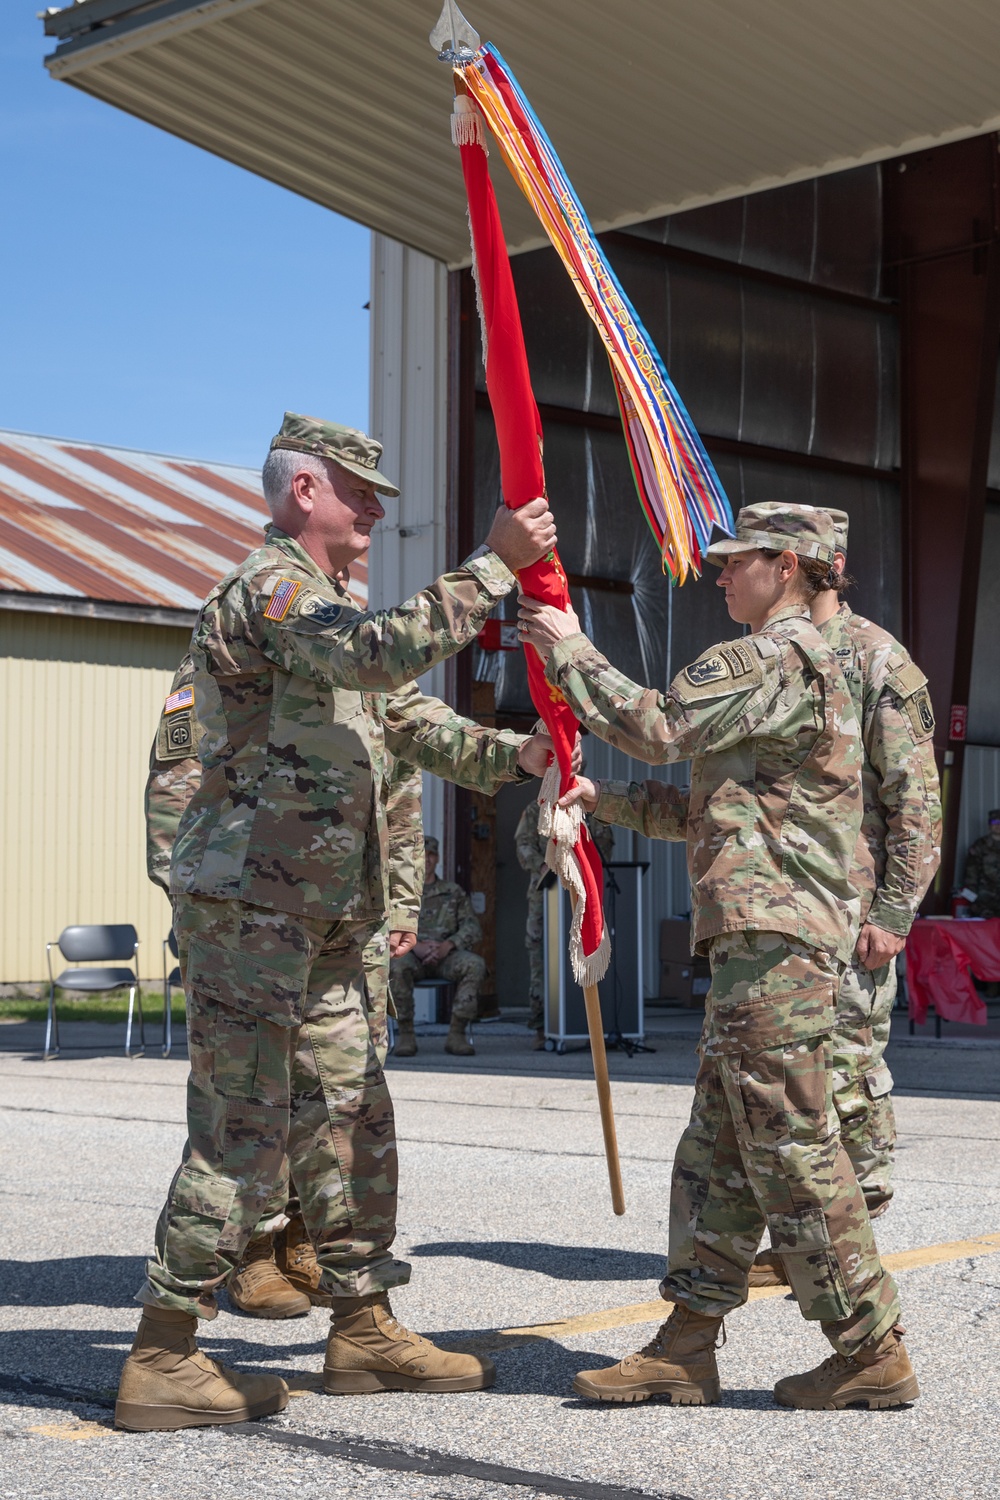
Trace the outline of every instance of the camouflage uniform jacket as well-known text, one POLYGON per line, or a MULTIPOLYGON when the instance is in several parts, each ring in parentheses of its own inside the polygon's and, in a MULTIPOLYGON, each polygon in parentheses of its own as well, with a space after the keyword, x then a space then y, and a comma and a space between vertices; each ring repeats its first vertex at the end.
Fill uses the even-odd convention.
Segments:
MULTIPOLYGON (((538 801, 533 798, 521 814, 515 833, 515 848, 518 861, 524 870, 537 876, 546 868, 545 857, 548 840, 538 832, 540 808, 538 801)), ((607 820, 602 821, 592 816, 587 819, 588 829, 605 863, 611 862, 614 851, 614 833, 607 820)))
POLYGON ((172 850, 181 818, 201 780, 201 765, 196 752, 200 733, 194 713, 193 700, 194 665, 191 656, 187 653, 176 671, 162 711, 156 735, 150 751, 149 772, 144 798, 146 837, 147 872, 151 881, 168 891, 172 850))
POLYGON ((924 675, 899 642, 885 630, 853 612, 845 603, 821 629, 822 638, 832 647, 844 671, 861 725, 864 750, 862 777, 864 812, 857 856, 857 878, 862 894, 861 918, 905 938, 940 860, 941 818, 938 777, 933 750, 934 717, 924 675))
MULTIPOLYGON (((181 689, 191 685, 194 665, 189 655, 184 658, 172 682, 151 751, 145 799, 148 874, 151 881, 168 891, 171 856, 181 817, 201 779, 201 763, 195 752, 202 733, 181 689), (181 712, 187 721, 178 728, 181 712)), ((388 925, 391 930, 417 931, 424 877, 424 851, 422 817, 422 773, 401 760, 390 756, 389 787, 386 800, 389 866, 388 885, 388 925)))
POLYGON ((686 844, 692 889, 694 947, 704 953, 711 939, 728 931, 767 930, 784 933, 848 961, 853 948, 861 902, 851 874, 862 815, 860 728, 838 660, 803 612, 791 606, 772 617, 760 632, 713 648, 675 678, 666 695, 638 686, 612 667, 582 634, 555 643, 546 673, 589 730, 631 755, 655 764, 693 758, 686 844))
POLYGON ((517 753, 524 736, 478 727, 418 691, 411 680, 471 640, 497 602, 513 585, 514 577, 494 553, 477 556, 394 610, 361 613, 297 543, 277 528, 268 527, 263 545, 210 592, 192 636, 195 711, 203 732, 199 747, 203 775, 178 828, 171 869, 170 892, 238 900, 314 918, 379 919, 388 910, 387 752, 471 788, 491 793, 506 780, 518 779, 517 753))
POLYGON ((480 941, 482 934, 479 922, 473 910, 468 894, 456 883, 436 879, 424 887, 417 937, 422 941, 447 939, 458 949, 470 949, 480 941))
POLYGON ((1000 917, 1000 838, 990 833, 978 839, 970 846, 966 859, 963 885, 976 892, 977 898, 972 909, 974 915, 981 917, 1000 917))

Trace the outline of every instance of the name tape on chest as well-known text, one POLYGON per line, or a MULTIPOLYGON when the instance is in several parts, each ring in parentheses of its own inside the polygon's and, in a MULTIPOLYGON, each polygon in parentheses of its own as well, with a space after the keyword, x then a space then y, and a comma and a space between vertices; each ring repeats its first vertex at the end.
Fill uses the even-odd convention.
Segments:
POLYGON ((264 611, 264 618, 279 623, 284 621, 302 587, 301 581, 286 579, 281 579, 275 587, 264 611))
POLYGON ((187 685, 177 690, 166 698, 163 710, 165 716, 174 714, 181 710, 192 708, 194 701, 193 685, 187 685))

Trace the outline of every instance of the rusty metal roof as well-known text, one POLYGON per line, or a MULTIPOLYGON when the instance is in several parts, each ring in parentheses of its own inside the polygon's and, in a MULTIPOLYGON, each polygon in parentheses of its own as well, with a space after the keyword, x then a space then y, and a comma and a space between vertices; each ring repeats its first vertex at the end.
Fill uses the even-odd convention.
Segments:
MULTIPOLYGON (((220 578, 260 543, 267 514, 256 469, 0 430, 0 592, 7 606, 22 607, 89 601, 169 619, 168 610, 190 615, 220 578)), ((367 564, 352 567, 351 594, 362 608, 367 605, 367 564)))

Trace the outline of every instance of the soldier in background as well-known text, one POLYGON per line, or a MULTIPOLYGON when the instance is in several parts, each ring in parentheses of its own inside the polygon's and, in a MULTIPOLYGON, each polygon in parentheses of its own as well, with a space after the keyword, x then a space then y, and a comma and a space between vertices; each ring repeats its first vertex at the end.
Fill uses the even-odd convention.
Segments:
MULTIPOLYGON (((536 1033, 531 1050, 543 1050, 546 1038, 543 1010, 544 1002, 544 965, 543 942, 544 879, 549 870, 545 859, 548 840, 539 833, 540 804, 533 798, 527 805, 520 818, 515 833, 515 848, 519 864, 529 874, 525 942, 529 957, 529 1009, 528 1028, 536 1033)), ((593 816, 587 819, 590 833, 605 865, 612 860, 614 849, 614 830, 593 816)))
MULTIPOLYGON (((312 1305, 330 1307, 332 1298, 320 1289, 321 1269, 305 1225, 293 1180, 288 1200, 270 1204, 225 1285, 232 1306, 249 1315, 276 1320, 304 1315, 312 1305)), ((193 663, 189 654, 184 657, 171 683, 151 750, 145 797, 147 876, 168 894, 171 855, 180 820, 202 776, 197 748, 201 735, 193 704, 193 663)), ((386 805, 388 843, 389 953, 404 951, 415 942, 423 881, 422 772, 392 757, 386 805)), ((386 973, 379 940, 373 940, 363 955, 370 1005, 369 1022, 373 1048, 383 1064, 386 1051, 386 973)), ((347 588, 346 574, 338 580, 347 588)))
POLYGON ((289 1161, 334 1310, 323 1375, 326 1392, 481 1389, 496 1373, 489 1360, 441 1350, 394 1320, 387 1292, 408 1279, 409 1267, 394 1258, 396 1163, 391 1099, 371 1036, 364 953, 373 942, 388 961, 385 810, 386 751, 483 792, 542 771, 552 742, 481 729, 416 691, 415 678, 471 641, 522 569, 554 545, 554 527, 544 500, 498 513, 485 548, 395 610, 360 613, 335 579, 368 549, 372 527, 385 515, 376 492, 399 493, 378 470, 381 445, 351 429, 288 413, 264 466, 263 487, 273 520, 261 546, 210 593, 199 614, 191 644, 202 772, 173 844, 170 889, 187 1003, 190 1061, 187 1146, 164 1207, 142 1291, 143 1316, 119 1386, 116 1425, 142 1431, 237 1422, 283 1409, 289 1394, 280 1378, 227 1371, 195 1346, 196 1321, 216 1315, 215 1295, 278 1193, 289 1161))
MULTIPOLYGON (((801 564, 817 588, 810 607, 811 618, 840 661, 862 729, 864 810, 854 875, 862 894, 859 934, 851 962, 845 968, 839 989, 836 1026, 831 1039, 833 1094, 843 1140, 872 1220, 885 1212, 891 1199, 896 1130, 891 1095, 893 1079, 884 1059, 897 987, 895 959, 902 950, 916 913, 940 862, 941 816, 938 775, 933 750, 934 717, 925 676, 897 639, 841 602, 840 594, 851 584, 845 572, 850 517, 844 511, 830 510, 836 541, 832 565, 813 559, 801 564)), ((787 1271, 774 1249, 759 1254, 750 1276, 750 1286, 788 1285, 787 1271)))
POLYGON ((880 1262, 871 1223, 832 1110, 830 1054, 838 988, 856 941, 860 896, 852 880, 862 819, 861 730, 838 658, 808 618, 813 587, 800 561, 834 561, 833 519, 809 507, 769 505, 741 509, 734 539, 710 547, 733 620, 750 626, 752 634, 717 646, 677 676, 665 696, 635 684, 611 666, 580 632, 574 617, 522 598, 523 635, 547 657, 546 675, 589 729, 631 755, 656 764, 693 758, 690 797, 660 782, 599 787, 584 780, 567 795, 605 819, 648 835, 687 840, 696 950, 708 954, 712 971, 693 1110, 676 1152, 672 1182, 668 1269, 660 1293, 678 1306, 649 1345, 612 1368, 580 1372, 573 1389, 591 1399, 634 1402, 662 1392, 693 1405, 719 1398, 715 1348, 724 1316, 747 1300, 749 1272, 765 1226, 784 1261, 794 1295, 805 1318, 818 1321, 837 1352, 815 1369, 777 1382, 777 1402, 807 1409, 901 1405, 920 1393, 901 1336, 897 1288, 880 1262))
POLYGON ((414 984, 419 979, 440 978, 457 985, 444 1052, 458 1056, 474 1056, 474 1048, 467 1036, 467 1025, 477 1017, 479 993, 488 971, 484 958, 471 950, 482 938, 482 930, 467 893, 458 884, 442 880, 436 875, 439 858, 439 840, 433 836, 424 837, 425 872, 416 943, 408 953, 390 959, 390 989, 398 1026, 395 1056, 408 1058, 418 1052, 414 1029, 414 984))
POLYGON ((976 917, 1000 918, 1000 808, 989 812, 989 832, 978 839, 970 846, 966 857, 963 884, 970 896, 974 898, 969 915, 976 917))

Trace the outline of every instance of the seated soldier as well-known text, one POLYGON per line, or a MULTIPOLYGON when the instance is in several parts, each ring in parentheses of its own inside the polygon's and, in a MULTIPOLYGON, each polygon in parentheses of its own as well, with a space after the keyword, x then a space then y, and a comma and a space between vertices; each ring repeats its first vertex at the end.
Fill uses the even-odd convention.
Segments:
POLYGON ((425 877, 416 946, 404 956, 390 961, 390 990, 399 1026, 395 1052, 396 1057, 414 1056, 418 1050, 414 1033, 414 982, 426 978, 441 978, 457 985, 445 1051, 456 1056, 474 1056, 474 1048, 466 1035, 467 1023, 477 1016, 479 992, 487 973, 484 958, 469 949, 481 939, 481 929, 467 893, 457 884, 440 880, 436 873, 439 856, 438 838, 425 836, 425 877))

